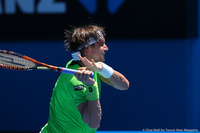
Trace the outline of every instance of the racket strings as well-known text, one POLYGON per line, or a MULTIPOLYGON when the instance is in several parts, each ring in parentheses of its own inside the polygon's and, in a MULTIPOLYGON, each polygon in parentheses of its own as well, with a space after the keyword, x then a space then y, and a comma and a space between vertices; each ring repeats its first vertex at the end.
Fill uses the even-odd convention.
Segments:
POLYGON ((12 69, 27 69, 35 67, 35 64, 32 62, 27 60, 15 55, 10 54, 0 53, 0 67, 2 67, 12 69))

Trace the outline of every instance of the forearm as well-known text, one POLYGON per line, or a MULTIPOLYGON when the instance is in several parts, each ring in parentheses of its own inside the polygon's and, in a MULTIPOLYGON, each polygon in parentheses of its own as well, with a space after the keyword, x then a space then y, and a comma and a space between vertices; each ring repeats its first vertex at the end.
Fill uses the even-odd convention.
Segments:
POLYGON ((127 90, 129 87, 129 82, 125 77, 125 76, 118 72, 114 70, 113 69, 113 73, 111 77, 109 78, 104 78, 103 76, 99 75, 102 81, 112 86, 117 89, 122 90, 127 90))
POLYGON ((98 72, 100 76, 100 77, 102 80, 103 81, 108 84, 112 86, 117 89, 122 90, 127 90, 129 87, 129 82, 125 77, 125 76, 118 72, 114 70, 112 70, 114 69, 104 63, 100 62, 99 62, 97 66, 99 66, 99 67, 101 71, 98 72))
POLYGON ((99 100, 94 100, 96 101, 88 101, 84 103, 82 103, 77 106, 84 122, 88 124, 91 128, 96 129, 100 127, 100 122, 102 113, 101 108, 101 106, 99 100))
POLYGON ((110 82, 111 86, 112 86, 117 89, 122 90, 127 90, 129 87, 129 81, 120 73, 114 70, 113 74, 110 78, 106 79, 110 82))
POLYGON ((94 62, 93 58, 90 62, 86 57, 82 58, 79 54, 80 61, 81 60, 87 68, 89 70, 98 72, 100 77, 102 81, 112 86, 117 89, 122 90, 127 90, 129 87, 129 82, 125 77, 125 76, 118 72, 114 70, 109 66, 102 62, 94 62))

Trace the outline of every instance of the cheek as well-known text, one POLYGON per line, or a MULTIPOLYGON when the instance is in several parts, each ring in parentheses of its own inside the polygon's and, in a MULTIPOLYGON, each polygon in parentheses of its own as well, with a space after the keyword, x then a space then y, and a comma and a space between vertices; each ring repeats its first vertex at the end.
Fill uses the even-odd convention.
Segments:
POLYGON ((101 61, 103 57, 103 56, 101 52, 96 52, 96 53, 94 57, 97 61, 101 61))

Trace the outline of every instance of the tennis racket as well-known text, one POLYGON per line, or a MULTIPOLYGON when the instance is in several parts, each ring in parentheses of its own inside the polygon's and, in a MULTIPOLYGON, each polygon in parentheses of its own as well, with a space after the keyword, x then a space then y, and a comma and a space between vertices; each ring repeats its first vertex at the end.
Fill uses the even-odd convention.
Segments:
MULTIPOLYGON (((16 70, 23 70, 27 71, 32 70, 54 70, 58 72, 63 73, 74 75, 75 74, 77 70, 69 69, 67 68, 54 66, 43 63, 29 57, 25 55, 21 55, 21 54, 10 51, 4 50, 0 50, 0 67, 2 68, 16 70), (39 65, 41 66, 38 66, 39 65)), ((90 76, 92 79, 94 75, 94 73, 93 72, 90 76)))

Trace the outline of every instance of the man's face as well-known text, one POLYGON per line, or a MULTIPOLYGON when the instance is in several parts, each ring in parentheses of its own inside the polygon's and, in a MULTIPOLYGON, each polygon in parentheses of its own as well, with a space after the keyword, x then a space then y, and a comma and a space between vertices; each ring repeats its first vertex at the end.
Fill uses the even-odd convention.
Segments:
POLYGON ((104 62, 105 60, 105 55, 106 51, 108 51, 109 50, 106 44, 105 43, 105 39, 104 38, 94 44, 95 46, 96 47, 91 47, 90 45, 90 53, 89 53, 87 58, 90 59, 88 60, 94 59, 95 62, 104 62))

